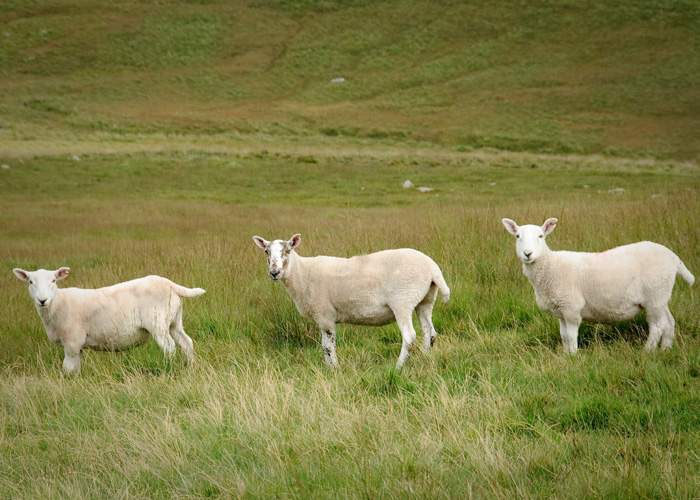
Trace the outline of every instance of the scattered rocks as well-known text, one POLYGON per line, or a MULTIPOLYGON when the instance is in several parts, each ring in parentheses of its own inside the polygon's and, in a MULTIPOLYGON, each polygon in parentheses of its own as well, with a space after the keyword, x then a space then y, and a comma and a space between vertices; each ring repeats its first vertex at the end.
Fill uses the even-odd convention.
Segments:
POLYGON ((80 161, 81 160, 80 156, 76 155, 73 155, 72 158, 72 160, 76 161, 80 161))
POLYGON ((613 194, 622 194, 626 191, 625 190, 624 188, 613 188, 608 190, 608 193, 613 194))
POLYGON ((0 169, 5 170, 9 170, 11 167, 10 166, 6 164, 2 164, 1 166, 0 164, 0 169))
POLYGON ((498 184, 495 182, 489 182, 488 185, 491 186, 495 186, 498 184))
POLYGON ((346 82, 346 79, 343 77, 336 77, 331 80, 330 83, 335 84, 342 84, 346 82))
POLYGON ((658 193, 653 193, 652 195, 651 193, 651 198, 653 199, 661 197, 662 195, 658 193))
MULTIPOLYGON (((430 192, 434 190, 435 189, 427 186, 420 186, 415 188, 418 192, 422 193, 426 193, 430 192)), ((414 186, 413 182, 408 179, 407 179, 402 183, 402 187, 405 189, 410 189, 414 188, 414 186)))
POLYGON ((585 189, 589 189, 590 187, 590 185, 588 184, 584 184, 582 187, 585 189))

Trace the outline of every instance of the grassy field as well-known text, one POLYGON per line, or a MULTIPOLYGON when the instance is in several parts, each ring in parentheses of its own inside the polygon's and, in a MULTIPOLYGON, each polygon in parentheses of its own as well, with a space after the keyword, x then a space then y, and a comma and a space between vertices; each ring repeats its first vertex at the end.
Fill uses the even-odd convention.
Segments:
POLYGON ((678 321, 678 342, 672 351, 648 355, 641 351, 646 332, 643 322, 582 328, 580 353, 573 359, 561 353, 556 321, 537 310, 532 293, 515 260, 512 239, 499 224, 502 215, 533 222, 552 214, 562 221, 550 240, 554 248, 598 249, 650 237, 677 250, 691 269, 699 270, 700 179, 696 167, 683 164, 546 159, 452 157, 436 162, 406 154, 388 161, 367 148, 364 155, 334 156, 193 153, 87 155, 78 160, 60 157, 6 160, 11 169, 0 171, 1 259, 6 272, 2 289, 0 419, 0 491, 3 496, 336 496, 512 496, 697 496, 700 491, 700 335, 696 291, 679 282, 671 305, 678 321), (282 287, 267 278, 264 260, 249 236, 288 237, 294 230, 303 233, 302 254, 351 254, 407 245, 428 252, 440 263, 453 290, 453 301, 436 307, 435 320, 440 335, 431 355, 415 354, 399 374, 393 368, 401 344, 397 328, 341 327, 339 333, 340 371, 325 369, 315 326, 299 318, 282 287), (10 275, 11 267, 53 267, 71 265, 70 285, 94 287, 157 272, 187 285, 206 287, 208 294, 185 305, 185 326, 196 342, 199 364, 187 369, 181 357, 168 364, 153 343, 119 354, 85 352, 81 377, 67 380, 60 375, 61 349, 49 344, 23 286, 10 275), (405 178, 437 188, 427 195, 400 187, 405 178), (624 194, 609 193, 624 185, 624 194))
POLYGON ((347 497, 561 497, 699 498, 700 488, 700 319, 697 291, 679 280, 670 306, 677 320, 676 346, 668 352, 643 353, 644 319, 616 325, 583 325, 575 358, 562 354, 556 320, 539 311, 500 218, 536 223, 555 215, 561 222, 548 241, 554 249, 598 250, 648 238, 673 248, 696 275, 700 274, 700 106, 699 11, 696 2, 664 0, 640 2, 478 2, 281 0, 120 2, 7 0, 0 7, 0 304, 0 498, 347 497), (436 304, 434 319, 439 336, 429 356, 416 351, 401 372, 393 368, 400 349, 399 329, 340 326, 338 333, 339 370, 325 368, 316 326, 299 317, 281 284, 268 280, 264 258, 250 237, 284 238, 302 232, 301 254, 353 255, 393 247, 417 247, 438 261, 453 292, 450 304, 436 304), (55 268, 65 264, 73 269, 65 286, 98 287, 148 274, 161 274, 187 286, 206 287, 207 295, 185 302, 185 328, 196 343, 197 365, 187 368, 181 355, 168 362, 153 342, 122 353, 85 352, 80 377, 61 376, 62 349, 48 342, 24 286, 11 275, 11 268, 55 268), (428 194, 400 187, 405 178, 435 189, 428 194))
POLYGON ((77 134, 109 135, 123 141, 139 134, 271 135, 298 138, 385 138, 428 142, 461 149, 489 147, 508 150, 559 153, 598 153, 696 159, 700 153, 700 56, 700 4, 694 0, 657 0, 605 2, 598 0, 535 1, 333 0, 162 0, 157 2, 82 0, 4 0, 0 6, 0 137, 28 141, 77 134), (345 84, 330 84, 336 76, 346 78, 345 84))

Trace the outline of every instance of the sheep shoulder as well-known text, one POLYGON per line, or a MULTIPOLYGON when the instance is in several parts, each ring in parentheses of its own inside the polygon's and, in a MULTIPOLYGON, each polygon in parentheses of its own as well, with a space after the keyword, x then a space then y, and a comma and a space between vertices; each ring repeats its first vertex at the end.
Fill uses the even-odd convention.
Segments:
POLYGON ((585 254, 579 252, 561 251, 556 251, 530 265, 523 265, 523 271, 530 281, 534 291, 537 304, 540 309, 550 312, 557 317, 561 318, 568 311, 582 308, 584 300, 577 285, 578 279, 584 266, 585 254))

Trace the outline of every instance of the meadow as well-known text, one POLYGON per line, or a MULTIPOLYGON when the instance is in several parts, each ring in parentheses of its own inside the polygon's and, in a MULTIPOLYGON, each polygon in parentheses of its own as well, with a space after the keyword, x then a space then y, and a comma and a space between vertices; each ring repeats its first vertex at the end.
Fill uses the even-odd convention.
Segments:
POLYGON ((500 218, 537 223, 553 215, 561 222, 548 241, 552 248, 596 251, 646 238, 670 246, 696 275, 700 274, 700 193, 697 36, 700 18, 695 2, 527 2, 484 3, 393 1, 120 2, 11 0, 0 4, 0 268, 0 498, 402 497, 698 498, 700 489, 700 317, 697 290, 678 279, 670 307, 678 323, 672 350, 645 354, 646 325, 643 318, 617 325, 582 325, 577 356, 563 354, 556 320, 539 310, 500 218), (251 235, 286 239, 297 231, 303 235, 299 253, 347 256, 389 248, 414 247, 438 261, 453 292, 449 304, 437 303, 433 317, 439 338, 428 356, 416 349, 401 372, 394 369, 401 342, 397 327, 338 327, 338 371, 325 367, 316 326, 300 317, 280 283, 273 283, 251 235), (184 304, 185 328, 196 344, 197 364, 187 367, 181 354, 168 362, 153 342, 119 353, 85 351, 79 377, 61 375, 62 349, 49 343, 27 293, 10 269, 63 266, 73 269, 63 286, 98 287, 155 273, 208 292, 184 304), (434 189, 429 194, 401 188, 405 179, 434 189), (344 87, 328 84, 336 75, 348 78, 344 87))
POLYGON ((409 154, 386 161, 367 146, 365 155, 327 157, 186 153, 42 157, 14 161, 2 173, 2 261, 6 270, 2 292, 2 352, 0 488, 6 496, 293 496, 568 496, 625 495, 694 497, 699 492, 700 346, 696 291, 679 282, 671 305, 678 322, 677 344, 670 352, 643 353, 646 328, 642 320, 620 325, 582 327, 580 354, 572 358, 561 353, 556 320, 538 311, 514 253, 512 239, 499 224, 503 215, 530 222, 554 215, 562 221, 550 240, 552 248, 600 249, 648 237, 676 249, 691 269, 698 270, 699 179, 694 166, 673 163, 595 162, 573 159, 456 157, 435 162, 409 154), (315 325, 300 318, 282 287, 268 280, 264 259, 249 236, 287 237, 296 230, 303 234, 302 254, 350 255, 384 248, 410 246, 425 251, 440 263, 453 291, 451 303, 435 307, 438 341, 429 356, 416 351, 401 373, 393 368, 401 344, 397 328, 340 327, 338 345, 341 368, 334 372, 324 367, 315 325), (198 365, 187 368, 181 356, 168 363, 153 343, 118 354, 85 352, 81 376, 67 379, 60 374, 61 350, 48 342, 24 288, 10 273, 11 267, 54 267, 69 265, 74 271, 65 286, 97 287, 153 272, 185 284, 207 288, 207 295, 185 303, 185 327, 196 342, 198 365), (404 178, 436 188, 429 194, 401 188, 404 178), (624 185, 624 194, 608 192, 624 185))

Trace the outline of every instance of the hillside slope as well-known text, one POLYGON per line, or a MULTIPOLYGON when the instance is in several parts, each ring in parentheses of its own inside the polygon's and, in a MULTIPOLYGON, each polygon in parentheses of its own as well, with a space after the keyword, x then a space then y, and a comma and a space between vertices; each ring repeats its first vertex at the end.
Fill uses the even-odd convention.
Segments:
POLYGON ((311 0, 110 2, 68 0, 11 0, 0 3, 0 139, 34 139, 53 134, 107 133, 113 135, 159 132, 197 134, 228 133, 297 136, 361 137, 393 141, 428 141, 463 149, 478 147, 565 153, 647 154, 697 159, 700 148, 700 3, 668 0, 641 2, 561 1, 445 2, 404 0, 335 2, 311 0), (347 79, 343 84, 330 83, 335 76, 347 79))

